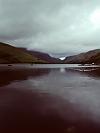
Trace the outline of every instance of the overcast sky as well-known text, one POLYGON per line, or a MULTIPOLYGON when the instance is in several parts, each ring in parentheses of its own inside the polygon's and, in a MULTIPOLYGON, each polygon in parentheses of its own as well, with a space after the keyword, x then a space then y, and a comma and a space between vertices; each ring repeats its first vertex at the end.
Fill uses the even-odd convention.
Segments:
POLYGON ((14 46, 22 47, 26 47, 30 49, 33 49, 51 53, 58 54, 62 55, 66 53, 68 54, 72 53, 77 53, 87 51, 92 49, 96 49, 100 48, 100 0, 0 0, 0 41, 4 42, 8 42, 12 44, 14 44, 14 46))

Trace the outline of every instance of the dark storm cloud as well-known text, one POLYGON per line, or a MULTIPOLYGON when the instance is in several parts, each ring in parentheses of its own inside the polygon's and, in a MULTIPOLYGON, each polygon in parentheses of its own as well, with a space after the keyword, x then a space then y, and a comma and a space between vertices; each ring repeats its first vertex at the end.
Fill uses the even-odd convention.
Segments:
POLYGON ((100 48, 99 44, 100 42, 100 19, 98 19, 100 15, 100 1, 98 0, 92 0, 94 1, 88 0, 0 0, 0 41, 7 42, 8 42, 15 45, 15 46, 26 47, 30 49, 34 49, 43 51, 51 53, 62 53, 70 53, 90 50, 91 49, 100 48))

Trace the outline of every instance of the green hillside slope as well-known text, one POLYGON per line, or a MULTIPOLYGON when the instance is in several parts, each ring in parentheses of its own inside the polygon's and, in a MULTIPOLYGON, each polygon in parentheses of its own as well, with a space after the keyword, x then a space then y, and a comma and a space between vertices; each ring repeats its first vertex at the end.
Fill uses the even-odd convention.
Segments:
POLYGON ((31 55, 25 52, 24 52, 21 50, 17 48, 10 45, 4 43, 0 43, 0 63, 47 63, 45 61, 41 60, 37 59, 39 58, 34 57, 31 55))

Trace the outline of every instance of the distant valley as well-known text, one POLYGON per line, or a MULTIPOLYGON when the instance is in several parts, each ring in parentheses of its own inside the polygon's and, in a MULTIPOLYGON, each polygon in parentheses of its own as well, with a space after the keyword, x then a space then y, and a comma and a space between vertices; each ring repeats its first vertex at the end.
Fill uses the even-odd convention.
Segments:
POLYGON ((32 50, 28 50, 25 48, 18 48, 21 50, 26 53, 30 54, 31 56, 46 62, 47 63, 53 64, 57 64, 61 63, 61 60, 58 58, 51 57, 49 54, 37 51, 32 50))
POLYGON ((100 64, 100 49, 93 50, 83 53, 76 55, 66 57, 64 60, 61 60, 58 58, 51 57, 49 54, 45 53, 32 50, 28 50, 25 48, 20 48, 12 46, 8 44, 2 43, 0 43, 0 64, 17 63, 24 63, 41 64, 92 64, 90 63, 100 64))

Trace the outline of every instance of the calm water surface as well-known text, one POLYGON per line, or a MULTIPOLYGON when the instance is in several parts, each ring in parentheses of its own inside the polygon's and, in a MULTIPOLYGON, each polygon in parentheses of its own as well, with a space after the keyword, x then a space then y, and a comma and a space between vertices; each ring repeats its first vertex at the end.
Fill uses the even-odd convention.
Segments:
POLYGON ((4 65, 0 65, 0 131, 3 132, 9 131, 12 132, 25 132, 31 133, 29 132, 42 133, 40 132, 47 133, 100 133, 100 70, 99 66, 91 66, 69 65, 29 65, 22 65, 14 65, 10 66, 4 65))

